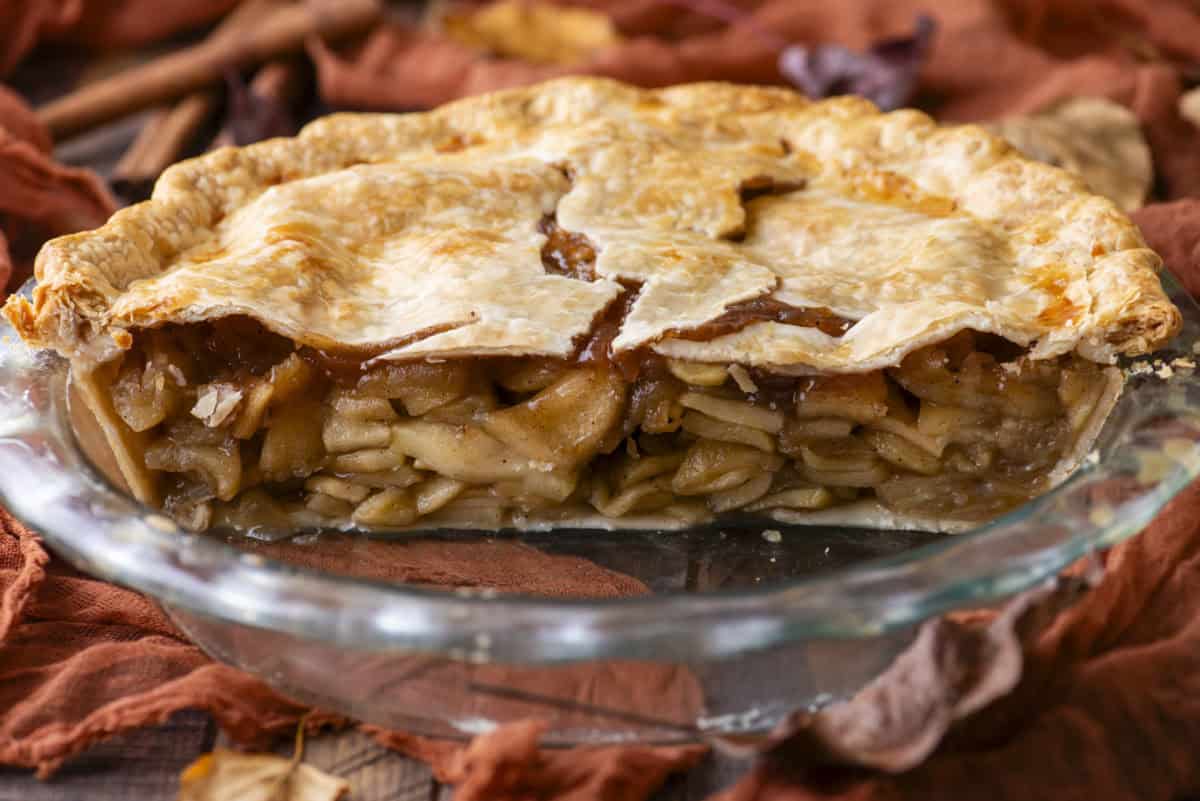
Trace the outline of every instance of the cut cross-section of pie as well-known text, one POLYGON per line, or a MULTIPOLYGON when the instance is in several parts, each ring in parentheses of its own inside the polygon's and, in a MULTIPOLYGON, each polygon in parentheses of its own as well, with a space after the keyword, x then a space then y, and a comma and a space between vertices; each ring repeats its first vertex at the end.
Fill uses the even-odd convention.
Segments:
POLYGON ((947 530, 990 518, 1039 494, 1070 473, 1090 447, 1122 387, 1116 357, 1151 352, 1176 333, 1181 318, 1158 282, 1160 262, 1128 219, 1066 172, 1028 160, 978 126, 940 127, 916 111, 881 114, 866 101, 844 98, 814 103, 786 90, 704 83, 648 92, 605 80, 575 78, 469 99, 420 115, 331 115, 295 137, 215 152, 168 169, 148 202, 123 210, 99 230, 52 240, 38 257, 35 300, 11 299, 4 310, 26 341, 69 357, 75 385, 135 496, 191 526, 365 527, 689 524, 727 514, 947 530))

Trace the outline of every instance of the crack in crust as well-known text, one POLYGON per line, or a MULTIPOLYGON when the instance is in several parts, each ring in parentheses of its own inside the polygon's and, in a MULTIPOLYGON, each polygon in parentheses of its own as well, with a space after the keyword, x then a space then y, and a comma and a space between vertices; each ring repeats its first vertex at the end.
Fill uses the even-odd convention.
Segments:
POLYGON ((968 328, 999 334, 1047 359, 1073 350, 1096 362, 1153 350, 1177 332, 1181 319, 1157 280, 1160 262, 1125 216, 1066 172, 1028 160, 977 126, 940 127, 915 110, 881 114, 866 101, 847 97, 814 104, 787 90, 704 83, 646 92, 603 79, 571 78, 457 102, 423 115, 334 115, 311 124, 297 137, 219 151, 177 165, 163 174, 150 201, 119 212, 99 230, 48 242, 38 259, 35 302, 12 297, 4 311, 25 340, 95 365, 131 346, 130 330, 244 314, 309 348, 384 350, 384 360, 483 354, 567 356, 630 282, 643 287, 611 340, 616 355, 645 347, 675 358, 817 372, 860 372, 895 365, 908 353, 968 328), (767 319, 701 342, 672 334, 702 328, 743 303, 769 295, 783 305, 821 309, 857 323, 841 337, 767 319), (594 256, 590 280, 572 280, 545 270, 539 221, 551 215, 562 229, 585 237, 594 256), (765 180, 794 190, 754 196, 765 180))

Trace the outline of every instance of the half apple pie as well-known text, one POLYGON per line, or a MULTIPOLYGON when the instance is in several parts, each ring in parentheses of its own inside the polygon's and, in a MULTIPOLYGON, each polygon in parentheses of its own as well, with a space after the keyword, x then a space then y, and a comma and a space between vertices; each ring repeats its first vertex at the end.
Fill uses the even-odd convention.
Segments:
POLYGON ((704 83, 648 92, 605 80, 574 78, 465 100, 422 115, 333 115, 309 125, 298 137, 215 151, 167 170, 148 202, 120 211, 101 229, 51 241, 38 257, 35 299, 11 298, 4 311, 26 341, 69 358, 74 384, 134 495, 197 530, 211 525, 362 528, 688 525, 727 514, 948 530, 993 517, 1047 490, 1079 465, 1122 389, 1117 356, 1150 353, 1175 334, 1181 318, 1158 282, 1159 261, 1127 218, 1064 171, 1028 160, 978 126, 940 127, 915 110, 885 114, 853 97, 813 103, 785 90, 704 83))

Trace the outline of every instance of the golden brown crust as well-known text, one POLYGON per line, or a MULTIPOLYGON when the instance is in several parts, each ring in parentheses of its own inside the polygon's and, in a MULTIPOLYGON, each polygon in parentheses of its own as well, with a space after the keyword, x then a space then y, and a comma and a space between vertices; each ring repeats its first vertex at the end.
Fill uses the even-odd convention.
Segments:
POLYGON ((908 352, 966 328, 995 332, 1048 357, 1075 350, 1096 362, 1154 350, 1177 331, 1180 319, 1156 277, 1159 263, 1129 219, 1066 172, 1027 160, 1000 139, 975 126, 940 127, 915 110, 881 114, 866 101, 844 98, 814 103, 785 90, 704 83, 648 92, 602 79, 570 78, 458 102, 422 115, 334 115, 311 124, 297 137, 215 152, 177 165, 163 174, 150 201, 121 211, 98 230, 48 242, 38 259, 35 302, 11 298, 4 311, 25 340, 88 362, 106 361, 130 343, 129 329, 247 313, 277 332, 312 346, 363 349, 397 359, 488 353, 566 355, 628 280, 643 284, 613 344, 617 351, 649 346, 668 355, 704 361, 732 361, 781 369, 858 372, 895 364, 908 352), (717 318, 730 304, 770 294, 791 305, 825 307, 858 323, 840 339, 810 328, 763 322, 706 342, 669 336, 717 318), (540 220, 553 213, 563 229, 588 236, 598 252, 594 283, 547 273, 540 262, 540 220), (778 190, 750 200, 739 189, 766 182, 778 190))

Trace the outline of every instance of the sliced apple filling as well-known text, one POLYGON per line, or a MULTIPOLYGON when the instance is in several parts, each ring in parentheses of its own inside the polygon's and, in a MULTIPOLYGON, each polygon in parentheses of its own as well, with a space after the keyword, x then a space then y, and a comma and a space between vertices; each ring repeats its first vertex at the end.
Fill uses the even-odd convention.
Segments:
POLYGON ((732 513, 787 516, 853 503, 872 503, 914 519, 986 520, 1044 491, 1076 442, 1107 413, 1115 378, 1112 371, 1071 355, 1037 362, 998 338, 966 332, 911 354, 894 368, 859 374, 790 377, 737 365, 686 363, 642 353, 635 366, 542 358, 467 358, 436 363, 372 363, 300 348, 248 321, 225 321, 221 325, 201 324, 142 331, 123 360, 102 374, 124 442, 134 444, 153 501, 191 529, 213 526, 302 528, 331 525, 384 529, 424 526, 504 527, 560 522, 693 523, 732 513))

